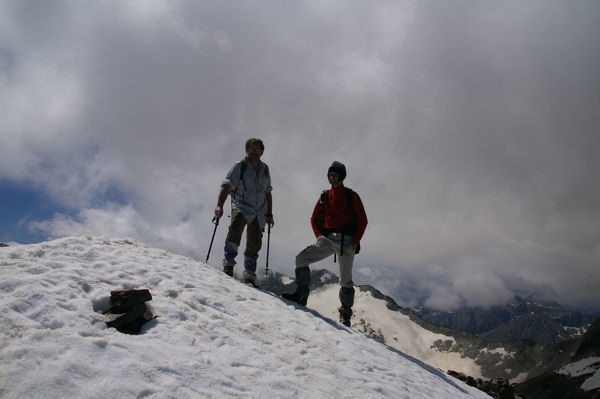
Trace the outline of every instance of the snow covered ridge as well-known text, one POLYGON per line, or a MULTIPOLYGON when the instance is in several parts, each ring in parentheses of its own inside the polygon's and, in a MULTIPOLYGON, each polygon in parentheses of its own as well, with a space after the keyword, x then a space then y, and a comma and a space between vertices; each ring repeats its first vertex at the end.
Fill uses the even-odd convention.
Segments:
POLYGON ((154 398, 280 398, 310 398, 349 397, 373 398, 483 398, 487 395, 399 351, 392 349, 343 326, 314 311, 308 311, 236 281, 205 264, 130 240, 116 240, 109 238, 73 237, 38 244, 0 248, 0 396, 4 398, 58 398, 66 397, 111 398, 149 397, 154 398), (150 305, 156 318, 145 325, 141 335, 125 335, 105 326, 103 316, 93 309, 105 301, 111 289, 149 289, 153 297, 150 305))
MULTIPOLYGON (((400 351, 442 370, 457 371, 476 379, 480 378, 491 381, 500 377, 508 379, 512 383, 519 383, 565 364, 570 358, 572 353, 564 347, 533 345, 525 341, 499 342, 488 342, 468 333, 433 325, 409 310, 399 307, 391 298, 384 295, 373 287, 360 285, 355 303, 353 321, 353 328, 379 340, 400 351)), ((329 282, 314 289, 308 301, 308 306, 329 317, 334 317, 335 311, 329 304, 336 298, 339 289, 338 285, 329 282)))
MULTIPOLYGON (((483 377, 481 366, 476 363, 475 359, 465 356, 461 353, 447 350, 441 350, 436 343, 441 342, 448 342, 450 346, 455 345, 456 341, 453 337, 432 332, 411 321, 409 317, 401 313, 389 310, 381 300, 374 298, 370 292, 357 290, 354 309, 353 324, 357 330, 363 329, 360 321, 374 329, 385 339, 386 344, 437 368, 445 371, 450 370, 457 370, 479 379, 483 377)), ((330 305, 338 298, 339 285, 329 284, 313 292, 309 297, 307 306, 330 318, 335 318, 337 310, 330 305)))

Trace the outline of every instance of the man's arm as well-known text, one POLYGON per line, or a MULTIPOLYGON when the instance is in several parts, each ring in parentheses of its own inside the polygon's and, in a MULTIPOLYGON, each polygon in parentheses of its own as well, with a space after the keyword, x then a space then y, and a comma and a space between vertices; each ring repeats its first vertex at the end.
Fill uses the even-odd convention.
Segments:
POLYGON ((365 210, 362 202, 359 196, 356 192, 353 192, 353 201, 352 201, 354 213, 355 213, 357 221, 357 230, 353 240, 354 247, 358 244, 362 237, 367 226, 368 222, 365 210))
POLYGON ((217 205, 214 212, 215 212, 215 216, 219 219, 222 217, 223 213, 223 206, 232 188, 230 185, 225 184, 221 188, 218 198, 217 205))
POLYGON ((320 224, 321 215, 320 211, 321 211, 320 207, 321 207, 320 201, 317 201, 313 210, 313 213, 310 220, 311 226, 313 230, 314 234, 317 238, 321 235, 320 228, 319 224, 320 224))

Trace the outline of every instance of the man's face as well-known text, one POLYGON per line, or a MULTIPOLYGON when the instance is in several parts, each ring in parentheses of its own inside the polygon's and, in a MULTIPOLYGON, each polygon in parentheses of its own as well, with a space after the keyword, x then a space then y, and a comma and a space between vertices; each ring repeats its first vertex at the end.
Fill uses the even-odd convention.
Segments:
POLYGON ((261 145, 255 144, 250 144, 246 150, 246 154, 249 160, 258 160, 263 155, 263 151, 260 146, 261 145))
POLYGON ((327 176, 328 178, 329 183, 333 186, 336 186, 339 182, 339 177, 337 173, 333 172, 328 172, 327 176))

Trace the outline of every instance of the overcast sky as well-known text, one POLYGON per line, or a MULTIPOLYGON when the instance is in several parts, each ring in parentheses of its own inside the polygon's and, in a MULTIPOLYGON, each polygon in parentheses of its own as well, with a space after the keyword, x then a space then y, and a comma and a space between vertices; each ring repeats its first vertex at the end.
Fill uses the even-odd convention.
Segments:
MULTIPOLYGON (((45 204, 44 213, 14 205, 1 223, 3 241, 16 226, 49 238, 78 234, 129 236, 152 245, 204 260, 213 228, 211 221, 221 180, 234 162, 244 156, 244 141, 251 136, 265 140, 264 160, 272 171, 275 225, 271 235, 270 268, 292 275, 296 254, 314 240, 308 219, 321 190, 327 188, 326 171, 333 159, 347 164, 346 185, 359 192, 370 220, 355 265, 355 284, 373 284, 401 302, 424 298, 428 305, 448 308, 462 303, 486 305, 502 302, 516 293, 552 298, 567 306, 599 310, 600 296, 600 155, 600 3, 596 1, 319 1, 41 1, 1 0, 0 5, 0 187, 7 204, 22 190, 35 194, 22 204, 45 204)), ((221 221, 209 263, 219 267, 228 220, 221 221)), ((337 270, 331 259, 314 266, 337 270)), ((265 249, 258 264, 264 268, 265 249)))

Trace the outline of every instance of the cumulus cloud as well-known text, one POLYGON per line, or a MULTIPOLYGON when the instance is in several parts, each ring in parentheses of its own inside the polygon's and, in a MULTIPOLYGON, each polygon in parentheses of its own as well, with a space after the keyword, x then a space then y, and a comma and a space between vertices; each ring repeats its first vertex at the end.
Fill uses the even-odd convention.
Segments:
MULTIPOLYGON (((242 158, 245 139, 260 136, 267 146, 263 159, 271 166, 274 188, 276 226, 272 234, 271 265, 291 275, 295 254, 313 239, 307 222, 320 190, 327 187, 325 171, 332 160, 344 161, 348 169, 347 185, 356 189, 363 199, 370 221, 357 263, 357 276, 388 287, 398 297, 409 291, 437 304, 494 303, 518 291, 543 293, 575 306, 598 304, 600 189, 595 183, 600 161, 595 152, 599 145, 600 52, 595 39, 600 36, 600 7, 592 2, 563 3, 558 1, 454 3, 382 1, 375 5, 362 1, 289 3, 274 1, 239 3, 233 8, 216 1, 121 2, 117 5, 94 2, 79 5, 59 0, 37 3, 10 1, 0 4, 0 135, 0 179, 28 182, 73 212, 36 223, 52 236, 84 233, 126 235, 203 259, 212 231, 211 220, 219 183, 234 160, 242 158)), ((227 225, 223 222, 214 243, 220 248, 227 225)), ((321 265, 335 270, 336 265, 326 262, 321 265)))

